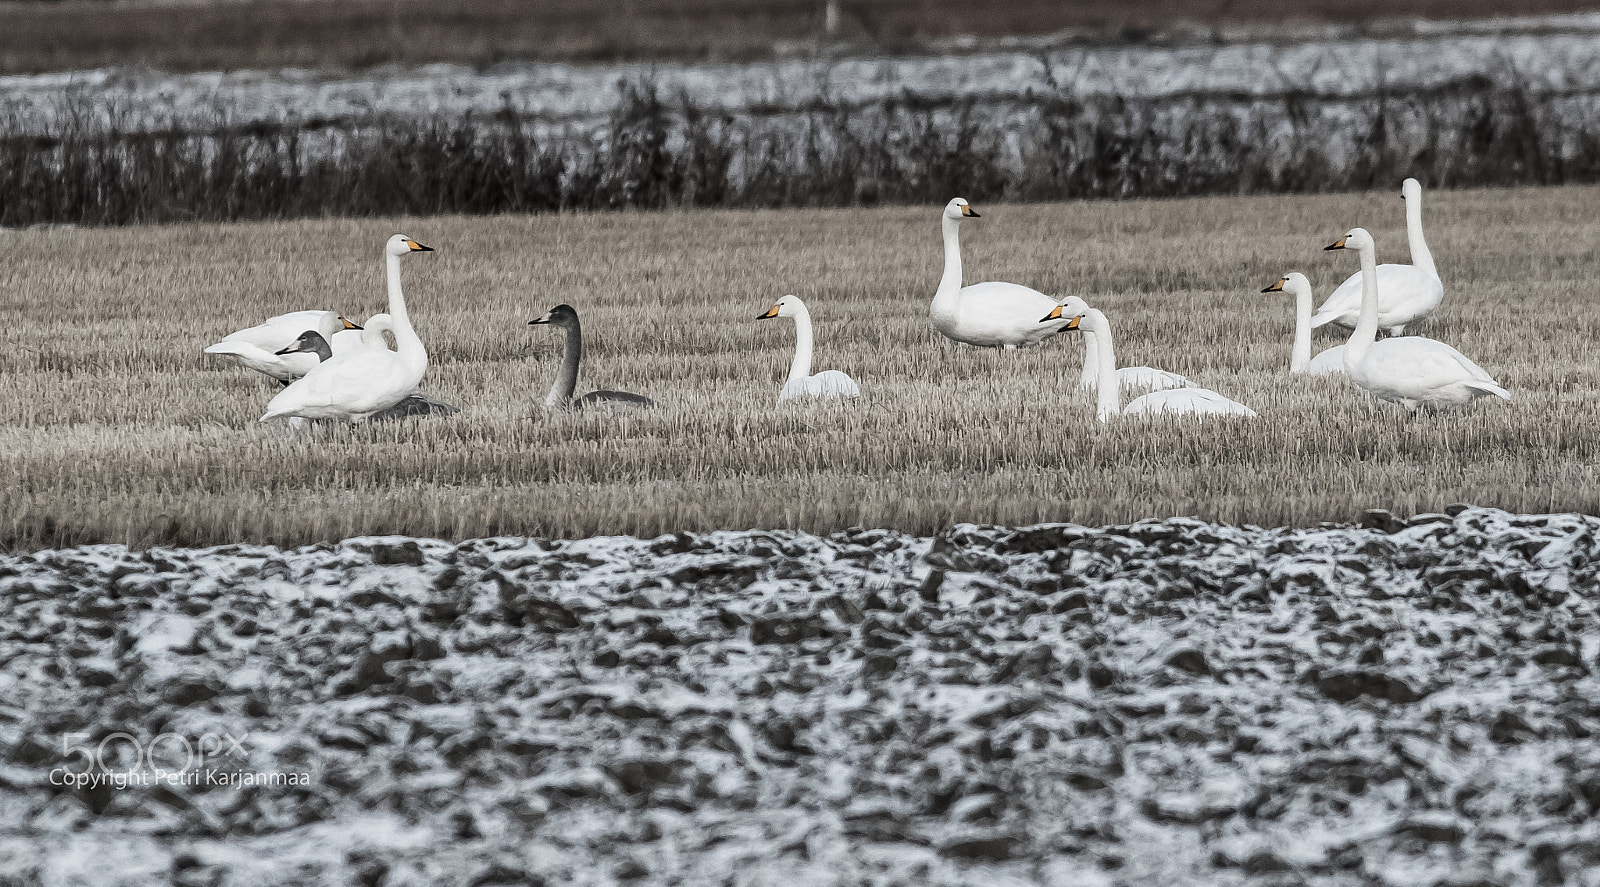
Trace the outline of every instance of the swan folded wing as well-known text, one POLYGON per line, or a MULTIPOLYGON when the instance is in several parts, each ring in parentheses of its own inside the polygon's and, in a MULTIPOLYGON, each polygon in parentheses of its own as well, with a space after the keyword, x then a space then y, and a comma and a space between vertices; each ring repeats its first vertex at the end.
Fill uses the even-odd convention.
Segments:
POLYGON ((1178 374, 1149 367, 1124 367, 1117 370, 1118 384, 1124 388, 1143 389, 1156 391, 1193 386, 1193 382, 1178 374))
POLYGON ((1376 342, 1369 349, 1363 368, 1363 375, 1395 381, 1408 387, 1422 388, 1436 387, 1488 375, 1452 347, 1441 342, 1421 337, 1397 337, 1376 342))
POLYGON ((420 394, 413 394, 403 399, 395 405, 372 414, 370 420, 387 420, 400 419, 417 416, 449 416, 460 412, 459 408, 452 405, 437 401, 420 394))
POLYGON ((950 329, 940 331, 961 341, 977 345, 1032 344, 1062 331, 1070 321, 1070 316, 1044 323, 1039 320, 1058 306, 1058 300, 1025 286, 1003 282, 985 282, 962 288, 958 294, 956 322, 950 329))
POLYGON ((818 398, 854 398, 860 396, 860 390, 856 382, 842 371, 828 370, 803 379, 795 380, 786 383, 780 393, 779 399, 784 400, 807 397, 818 398))
POLYGON ((314 370, 278 394, 269 404, 266 418, 291 413, 311 414, 310 418, 329 417, 363 416, 393 407, 415 391, 415 385, 404 385, 405 371, 395 352, 366 349, 353 353, 335 357, 318 365, 314 370))
POLYGON ((604 390, 595 390, 573 401, 572 405, 579 408, 596 406, 609 407, 631 407, 646 408, 655 406, 654 401, 647 397, 627 392, 604 390))
POLYGON ((1196 388, 1182 388, 1153 392, 1136 399, 1123 410, 1124 415, 1148 415, 1160 413, 1201 416, 1208 415, 1224 415, 1255 416, 1256 412, 1244 405, 1233 401, 1210 389, 1196 388))
MULTIPOLYGON (((1415 266, 1389 263, 1377 266, 1379 289, 1379 328, 1386 328, 1406 325, 1429 315, 1442 302, 1443 288, 1438 278, 1415 266)), ((1362 296, 1362 275, 1358 270, 1342 282, 1312 316, 1312 327, 1316 328, 1331 323, 1353 328, 1358 321, 1362 296)))
POLYGON ((332 326, 338 316, 335 312, 319 310, 308 310, 287 313, 270 318, 259 325, 234 332, 220 340, 218 344, 244 342, 272 352, 286 347, 307 330, 315 330, 329 336, 332 332, 332 326))
POLYGON ((1402 337, 1379 341, 1371 346, 1365 361, 1359 369, 1365 387, 1385 400, 1427 404, 1464 403, 1477 395, 1490 394, 1511 400, 1510 395, 1483 369, 1453 347, 1438 341, 1421 337, 1402 337))
POLYGON ((1338 345, 1319 353, 1310 360, 1306 368, 1305 373, 1317 375, 1342 374, 1346 372, 1344 360, 1345 345, 1338 345))
POLYGON ((248 342, 225 340, 204 349, 204 353, 233 358, 237 364, 281 381, 291 381, 304 375, 317 365, 318 359, 314 353, 295 353, 279 355, 248 342))

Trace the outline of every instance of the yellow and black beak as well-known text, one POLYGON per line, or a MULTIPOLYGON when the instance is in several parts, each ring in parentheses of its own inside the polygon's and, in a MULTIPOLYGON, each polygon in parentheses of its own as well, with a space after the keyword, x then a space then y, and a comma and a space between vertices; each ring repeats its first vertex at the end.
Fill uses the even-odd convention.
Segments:
POLYGON ((1287 278, 1280 278, 1279 280, 1261 290, 1262 293, 1279 292, 1283 290, 1287 278))
POLYGON ((1072 318, 1069 322, 1062 330, 1073 331, 1079 330, 1082 316, 1072 318))
POLYGON ((779 313, 780 306, 776 304, 763 313, 758 315, 756 319, 765 319, 777 317, 779 313))
POLYGON ((1324 248, 1325 251, 1338 250, 1345 249, 1348 235, 1341 238, 1334 243, 1324 248))
POLYGON ((1062 317, 1062 311, 1061 306, 1058 305, 1052 309, 1050 313, 1040 320, 1041 323, 1059 319, 1062 317))
POLYGON ((347 330, 362 330, 363 327, 354 323, 347 318, 339 317, 342 324, 342 329, 347 330))
POLYGON ((962 205, 962 215, 966 217, 977 218, 982 216, 979 213, 972 209, 971 205, 962 205))
POLYGON ((424 245, 413 240, 407 240, 407 243, 411 251, 433 251, 433 248, 424 245))

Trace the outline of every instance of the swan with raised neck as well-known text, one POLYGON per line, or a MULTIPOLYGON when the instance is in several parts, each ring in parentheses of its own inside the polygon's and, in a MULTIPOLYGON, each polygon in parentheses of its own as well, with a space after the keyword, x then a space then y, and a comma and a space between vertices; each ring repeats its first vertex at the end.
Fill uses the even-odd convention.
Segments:
POLYGON ((1291 352, 1290 373, 1319 375, 1344 373, 1343 357, 1346 345, 1341 344, 1312 357, 1312 330, 1310 321, 1314 297, 1310 282, 1301 272, 1288 272, 1277 281, 1261 290, 1261 293, 1286 292, 1295 297, 1295 326, 1291 352))
POLYGON ((388 409, 415 393, 428 365, 427 353, 410 321, 400 279, 400 257, 432 249, 402 234, 395 234, 385 244, 389 312, 397 345, 395 352, 384 348, 364 348, 338 355, 316 365, 306 375, 283 390, 270 402, 261 422, 283 416, 307 419, 361 420, 388 409))
POLYGON ((1066 329, 1089 332, 1095 336, 1094 358, 1097 365, 1097 420, 1106 424, 1119 415, 1148 415, 1163 414, 1203 416, 1210 415, 1255 416, 1254 411, 1209 389, 1186 387, 1155 391, 1136 398, 1124 408, 1121 403, 1114 339, 1107 316, 1097 309, 1088 308, 1076 317, 1071 317, 1058 305, 1044 320, 1070 318, 1066 329))
POLYGON ((562 361, 543 404, 550 409, 604 405, 622 407, 654 407, 654 402, 646 397, 628 392, 599 390, 591 392, 580 398, 574 399, 583 350, 581 324, 576 309, 566 304, 560 304, 534 320, 529 321, 530 325, 550 325, 562 328, 565 332, 565 343, 562 361))
MULTIPOLYGON (((1407 233, 1412 263, 1375 265, 1381 292, 1377 320, 1378 327, 1395 336, 1402 335, 1406 326, 1431 315, 1441 304, 1444 291, 1431 251, 1427 244, 1422 225, 1422 186, 1415 178, 1407 178, 1401 187, 1406 207, 1407 233)), ((1313 314, 1311 326, 1315 328, 1330 324, 1353 328, 1359 320, 1363 275, 1359 271, 1344 280, 1313 314)))
POLYGON ((812 376, 814 334, 810 312, 803 300, 792 294, 782 297, 766 311, 758 315, 757 320, 784 317, 794 319, 796 332, 796 349, 791 361, 789 372, 778 398, 780 402, 804 397, 827 398, 852 398, 860 396, 860 389, 856 382, 843 372, 832 369, 812 376))
POLYGON ((1511 395, 1482 368, 1448 344, 1424 337, 1404 336, 1377 341, 1381 278, 1376 273, 1375 240, 1364 228, 1354 228, 1325 250, 1357 250, 1363 274, 1361 311, 1344 353, 1345 368, 1352 381, 1381 399, 1400 403, 1410 410, 1465 405, 1479 397, 1494 395, 1510 401, 1511 395))
POLYGON ((930 320, 936 331, 953 340, 977 346, 1011 349, 1034 344, 1064 330, 1065 322, 1041 323, 1038 318, 1058 303, 1057 299, 1028 287, 1013 283, 991 282, 962 287, 963 272, 958 229, 963 219, 981 217, 964 198, 957 197, 948 202, 940 216, 944 247, 944 270, 929 309, 930 320))

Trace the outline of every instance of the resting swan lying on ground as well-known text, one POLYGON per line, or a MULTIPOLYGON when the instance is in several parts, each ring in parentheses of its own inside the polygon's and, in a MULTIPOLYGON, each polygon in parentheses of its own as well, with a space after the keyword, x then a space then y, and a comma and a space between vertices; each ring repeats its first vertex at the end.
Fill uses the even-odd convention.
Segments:
POLYGON ((855 381, 842 371, 830 370, 811 375, 813 357, 813 329, 809 311, 801 299, 793 295, 786 295, 756 319, 789 317, 795 320, 797 340, 796 349, 787 378, 779 394, 779 402, 802 398, 859 398, 861 391, 855 381))
MULTIPOLYGON (((1137 398, 1123 408, 1120 403, 1120 386, 1116 378, 1114 342, 1108 320, 1100 310, 1090 308, 1080 315, 1070 318, 1067 330, 1084 329, 1096 335, 1096 358, 1099 364, 1099 377, 1097 385, 1097 419, 1104 424, 1119 415, 1152 415, 1163 414, 1201 416, 1223 415, 1256 416, 1254 411, 1211 390, 1200 388, 1182 388, 1152 392, 1137 398)), ((1045 319, 1050 320, 1060 319, 1065 311, 1057 305, 1045 319)))
POLYGON ((574 400, 575 391, 582 354, 582 340, 581 325, 576 311, 571 305, 561 304, 535 320, 529 321, 530 325, 549 324, 566 330, 565 349, 561 365, 544 403, 549 409, 584 408, 598 406, 621 408, 648 408, 656 406, 652 400, 644 396, 620 391, 596 390, 574 400))

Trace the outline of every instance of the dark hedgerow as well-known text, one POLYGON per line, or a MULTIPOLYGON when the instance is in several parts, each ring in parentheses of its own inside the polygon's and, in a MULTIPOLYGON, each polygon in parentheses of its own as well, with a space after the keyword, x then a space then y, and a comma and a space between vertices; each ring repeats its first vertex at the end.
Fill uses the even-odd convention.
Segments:
POLYGON ((53 132, 31 133, 15 120, 0 123, 0 226, 63 223, 91 225, 447 213, 475 214, 682 207, 836 206, 938 202, 957 192, 993 199, 1033 200, 1334 191, 1388 186, 1408 174, 1439 186, 1554 184, 1600 180, 1600 96, 1536 90, 1513 74, 1501 77, 1475 76, 1410 92, 1331 96, 1292 91, 1271 95, 1180 94, 1145 98, 1078 96, 1064 89, 1022 99, 982 95, 937 102, 912 94, 873 104, 819 103, 803 108, 766 108, 735 118, 662 94, 648 81, 625 84, 619 108, 598 132, 553 131, 541 137, 510 103, 498 113, 451 118, 216 124, 202 131, 126 125, 125 116, 66 106, 53 132))

